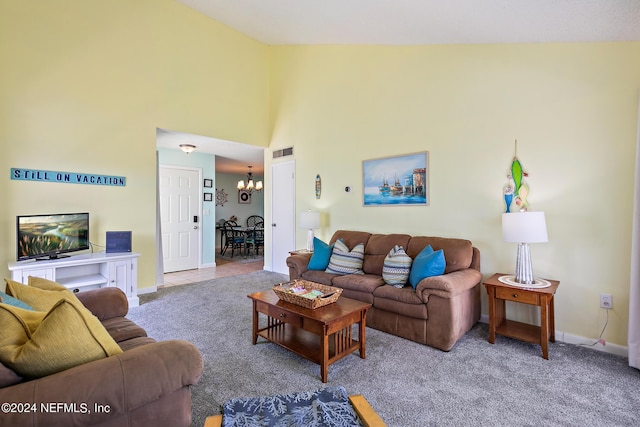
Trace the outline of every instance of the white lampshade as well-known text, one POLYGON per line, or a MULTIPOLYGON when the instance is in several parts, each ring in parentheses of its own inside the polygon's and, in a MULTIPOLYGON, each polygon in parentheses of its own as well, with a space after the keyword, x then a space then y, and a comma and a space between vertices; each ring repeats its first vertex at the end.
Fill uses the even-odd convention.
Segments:
POLYGON ((512 213, 502 213, 502 237, 504 242, 521 243, 537 243, 548 242, 548 237, 544 212, 512 212, 512 213))
POLYGON ((499 278, 501 282, 516 286, 522 286, 530 288, 540 288, 550 286, 550 282, 543 279, 536 279, 533 273, 529 243, 539 243, 548 241, 545 217, 544 212, 525 212, 502 213, 502 233, 503 241, 507 242, 518 243, 515 274, 514 276, 503 276, 499 278))
POLYGON ((300 213, 300 217, 299 226, 302 228, 308 229, 307 244, 306 250, 310 252, 313 251, 314 229, 320 228, 320 213, 309 210, 310 211, 304 211, 300 213))
POLYGON ((300 218, 299 225, 301 228, 308 229, 313 230, 311 229, 316 229, 320 227, 320 212, 315 212, 308 210, 310 211, 304 211, 300 213, 300 218))

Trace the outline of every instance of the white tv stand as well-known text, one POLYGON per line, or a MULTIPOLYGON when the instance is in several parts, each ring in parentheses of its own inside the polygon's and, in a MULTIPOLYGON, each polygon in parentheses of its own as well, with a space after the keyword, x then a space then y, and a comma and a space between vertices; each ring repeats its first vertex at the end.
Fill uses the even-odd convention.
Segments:
POLYGON ((32 260, 9 263, 8 267, 12 275, 13 280, 27 285, 29 276, 40 277, 57 282, 67 287, 74 293, 104 287, 117 287, 125 292, 130 306, 134 307, 139 305, 139 299, 137 295, 137 259, 141 254, 128 252, 124 253, 102 253, 97 253, 76 255, 58 259, 38 261, 32 260))

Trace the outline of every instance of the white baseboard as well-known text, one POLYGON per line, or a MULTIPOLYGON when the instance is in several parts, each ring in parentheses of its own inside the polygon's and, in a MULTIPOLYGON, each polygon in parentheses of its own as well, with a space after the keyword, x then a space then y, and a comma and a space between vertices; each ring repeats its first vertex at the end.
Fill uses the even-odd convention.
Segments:
POLYGON ((155 286, 147 287, 140 289, 137 290, 137 294, 139 295, 153 293, 157 291, 158 287, 157 285, 155 286))
POLYGON ((598 338, 589 338, 578 336, 560 331, 556 330, 556 340, 570 344, 583 345, 592 349, 628 358, 628 347, 610 343, 606 343, 606 345, 602 345, 598 343, 598 338))
MULTIPOLYGON (((568 344, 583 345, 595 350, 628 358, 628 347, 615 344, 608 343, 605 345, 598 343, 598 338, 589 338, 575 335, 556 330, 555 335, 556 341, 563 342, 568 344)), ((488 315, 482 313, 480 320, 480 322, 488 324, 488 315)))

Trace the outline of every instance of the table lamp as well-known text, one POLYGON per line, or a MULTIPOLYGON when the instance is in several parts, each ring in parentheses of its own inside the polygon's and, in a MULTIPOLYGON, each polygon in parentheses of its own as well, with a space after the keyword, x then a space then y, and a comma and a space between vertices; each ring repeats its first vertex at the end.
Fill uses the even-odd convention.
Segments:
POLYGON ((308 229, 307 244, 307 251, 309 252, 313 251, 314 229, 319 228, 320 226, 320 213, 309 210, 300 213, 300 218, 299 225, 301 228, 308 229))
POLYGON ((507 242, 518 243, 515 276, 503 276, 498 279, 502 282, 510 285, 528 288, 543 288, 552 285, 548 281, 541 279, 536 279, 533 274, 531 262, 529 243, 535 243, 548 242, 548 237, 544 212, 524 212, 502 213, 502 233, 503 241, 507 242))

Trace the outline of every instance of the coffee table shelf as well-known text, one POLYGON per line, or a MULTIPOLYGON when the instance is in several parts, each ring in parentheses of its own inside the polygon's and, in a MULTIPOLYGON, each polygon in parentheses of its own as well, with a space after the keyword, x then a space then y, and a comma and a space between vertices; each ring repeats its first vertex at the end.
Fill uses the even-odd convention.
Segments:
MULTIPOLYGON (((318 336, 301 328, 285 323, 279 325, 266 328, 258 332, 259 336, 317 364, 322 364, 322 358, 323 354, 322 343, 318 336)), ((359 349, 360 345, 359 340, 351 339, 351 345, 336 352, 335 340, 328 339, 328 359, 329 365, 351 353, 359 349)))
POLYGON ((370 304, 342 297, 336 302, 316 309, 305 308, 279 299, 272 290, 247 295, 253 300, 253 332, 252 343, 256 344, 259 336, 321 366, 321 381, 327 382, 329 365, 358 350, 362 359, 366 358, 366 312, 371 306, 370 304), (266 318, 266 326, 260 326, 260 313, 266 318), (354 339, 353 328, 357 323, 358 327, 358 339, 354 339))

